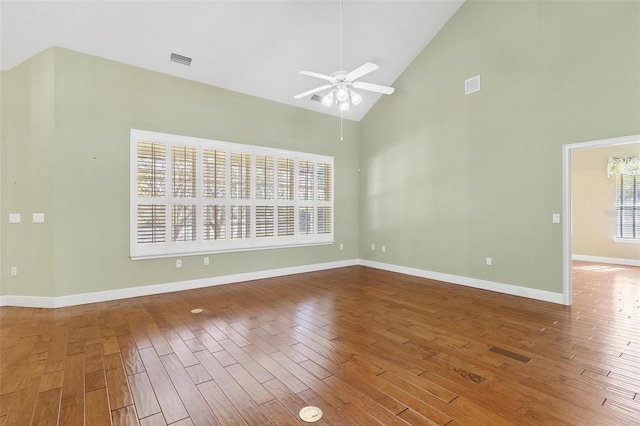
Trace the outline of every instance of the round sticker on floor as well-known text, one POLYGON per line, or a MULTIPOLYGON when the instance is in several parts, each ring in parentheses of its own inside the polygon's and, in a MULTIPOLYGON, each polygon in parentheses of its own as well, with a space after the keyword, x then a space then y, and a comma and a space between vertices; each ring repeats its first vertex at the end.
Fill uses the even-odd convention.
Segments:
POLYGON ((306 422, 316 422, 322 418, 322 412, 320 408, 313 406, 308 406, 300 409, 299 415, 302 420, 306 422))
POLYGON ((195 308, 197 309, 193 309, 192 308, 191 313, 199 313, 203 312, 203 309, 199 308, 195 308))

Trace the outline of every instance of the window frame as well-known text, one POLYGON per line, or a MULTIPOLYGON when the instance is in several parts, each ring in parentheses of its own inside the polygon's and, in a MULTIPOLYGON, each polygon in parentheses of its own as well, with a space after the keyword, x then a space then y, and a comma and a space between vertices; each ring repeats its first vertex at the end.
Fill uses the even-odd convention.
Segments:
POLYGON ((130 138, 130 256, 133 260, 268 249, 333 244, 335 229, 335 200, 334 195, 335 175, 334 158, 329 156, 214 140, 131 129, 130 138), (164 195, 146 197, 138 194, 138 149, 139 143, 164 144, 164 195), (173 179, 172 155, 174 147, 196 147, 196 197, 189 198, 175 196, 172 185, 173 179), (205 183, 204 154, 205 149, 225 152, 225 180, 224 197, 205 197, 205 183), (138 207, 159 204, 164 211, 164 242, 139 243, 138 207), (231 153, 249 154, 250 160, 250 193, 248 198, 232 198, 231 177, 231 153), (173 226, 172 209, 177 205, 195 205, 196 236, 194 241, 172 241, 173 226), (273 161, 273 197, 269 199, 257 199, 257 157, 270 157, 273 161), (311 207, 313 211, 313 220, 317 221, 319 209, 328 208, 330 212, 330 233, 318 233, 319 225, 314 222, 312 234, 303 234, 300 230, 300 211, 302 207, 311 207), (205 206, 217 206, 224 207, 224 238, 205 240, 205 206), (250 234, 248 238, 231 239, 231 206, 247 206, 249 210, 249 224, 250 234), (299 165, 307 160, 314 163, 313 200, 302 200, 299 196, 299 165), (286 180, 293 183, 293 199, 282 200, 279 196, 279 160, 293 160, 293 180, 286 180), (273 207, 273 236, 257 236, 257 207, 273 207), (293 235, 279 236, 279 207, 293 207, 293 235), (321 200, 318 187, 319 164, 329 166, 329 200, 321 200))

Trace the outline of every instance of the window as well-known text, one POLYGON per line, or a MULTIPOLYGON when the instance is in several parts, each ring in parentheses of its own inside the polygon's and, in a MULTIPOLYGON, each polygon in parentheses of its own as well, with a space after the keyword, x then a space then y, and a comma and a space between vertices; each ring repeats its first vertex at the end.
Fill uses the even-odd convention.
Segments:
POLYGON ((333 243, 333 158, 325 156, 142 131, 131 130, 131 258, 136 259, 179 255, 333 243))
POLYGON ((640 241, 640 176, 636 176, 624 174, 615 174, 615 207, 616 223, 615 238, 628 241, 636 240, 640 241))

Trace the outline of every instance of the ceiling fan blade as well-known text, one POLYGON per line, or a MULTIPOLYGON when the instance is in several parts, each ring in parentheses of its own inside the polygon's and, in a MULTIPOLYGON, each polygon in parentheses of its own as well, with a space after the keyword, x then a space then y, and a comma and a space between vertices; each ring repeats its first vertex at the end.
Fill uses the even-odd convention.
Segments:
POLYGON ((380 85, 371 83, 361 82, 356 81, 352 83, 352 87, 359 89, 375 92, 389 95, 393 93, 395 89, 393 87, 385 86, 380 85))
POLYGON ((346 75, 346 80, 353 81, 365 75, 378 69, 380 67, 374 63, 368 62, 352 71, 346 75))
POLYGON ((303 98, 305 97, 321 91, 332 87, 333 85, 331 84, 327 84, 329 85, 324 85, 308 91, 299 94, 294 96, 294 99, 298 99, 303 98))
POLYGON ((310 76, 330 81, 331 83, 335 83, 337 81, 334 77, 314 72, 310 71, 300 71, 299 73, 301 74, 310 76))

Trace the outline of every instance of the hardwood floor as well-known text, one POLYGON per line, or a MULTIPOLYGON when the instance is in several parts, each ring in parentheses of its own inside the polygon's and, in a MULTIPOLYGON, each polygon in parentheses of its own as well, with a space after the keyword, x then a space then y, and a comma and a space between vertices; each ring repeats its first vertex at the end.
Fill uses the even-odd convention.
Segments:
POLYGON ((57 309, 0 307, 0 425, 216 425, 220 424, 299 425, 298 411, 309 404, 321 407, 324 416, 317 424, 452 425, 623 425, 640 424, 640 268, 574 262, 574 307, 568 307, 361 267, 353 267, 222 286, 57 309), (189 312, 202 307, 203 313, 189 312))

